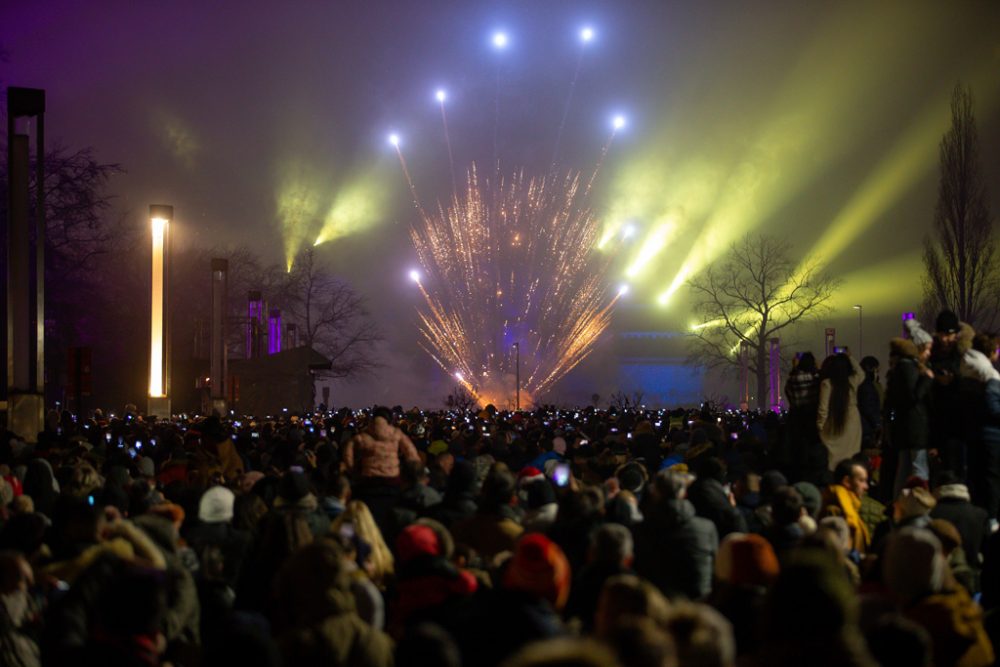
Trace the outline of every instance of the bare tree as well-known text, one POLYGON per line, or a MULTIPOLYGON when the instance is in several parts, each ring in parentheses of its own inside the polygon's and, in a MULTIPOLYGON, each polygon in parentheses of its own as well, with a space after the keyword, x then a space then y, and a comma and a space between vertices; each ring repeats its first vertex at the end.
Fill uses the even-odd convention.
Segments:
POLYGON ((611 394, 610 401, 610 405, 622 411, 639 409, 643 405, 644 397, 644 392, 640 390, 634 390, 630 395, 622 390, 620 390, 611 394))
POLYGON ((334 379, 355 377, 373 371, 378 365, 375 355, 375 346, 383 339, 374 321, 369 314, 365 301, 349 284, 327 272, 317 263, 314 250, 310 247, 298 256, 279 300, 290 321, 298 326, 301 343, 312 347, 332 361, 332 368, 322 374, 334 379))
POLYGON ((691 361, 708 367, 734 371, 740 367, 739 351, 741 343, 748 347, 748 367, 757 384, 757 405, 761 408, 768 406, 768 341, 802 321, 828 311, 827 302, 841 282, 825 274, 817 263, 809 262, 799 269, 791 259, 789 243, 767 235, 748 235, 732 245, 726 258, 689 282, 694 298, 694 309, 701 322, 691 332, 691 361))
MULTIPOLYGON (((43 178, 46 224, 45 254, 46 314, 46 335, 45 358, 49 388, 58 398, 66 365, 68 346, 92 345, 101 337, 97 332, 106 329, 104 316, 110 306, 107 285, 113 280, 114 272, 108 259, 119 255, 121 250, 130 246, 135 237, 120 219, 112 219, 112 197, 106 193, 109 181, 123 170, 119 165, 98 162, 92 148, 73 150, 58 146, 46 151, 43 178)), ((0 220, 7 219, 7 165, 0 165, 0 220)), ((30 188, 37 188, 33 157, 30 172, 30 188)))
POLYGON ((477 406, 477 400, 463 385, 456 385, 449 394, 445 397, 445 406, 450 409, 460 412, 467 412, 473 409, 477 406))
POLYGON ((951 99, 952 125, 940 142, 940 180, 932 233, 924 238, 924 280, 925 310, 931 313, 950 308, 964 321, 976 327, 990 327, 995 321, 1000 300, 1000 270, 992 218, 988 206, 979 153, 979 142, 972 93, 969 87, 957 84, 951 99))

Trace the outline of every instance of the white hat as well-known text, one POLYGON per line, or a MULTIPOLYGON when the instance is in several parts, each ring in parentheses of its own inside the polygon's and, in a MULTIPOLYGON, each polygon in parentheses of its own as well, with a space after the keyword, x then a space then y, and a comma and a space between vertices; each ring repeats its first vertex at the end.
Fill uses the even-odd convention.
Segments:
POLYGON ((235 494, 227 488, 222 486, 214 486, 205 492, 202 496, 199 503, 198 519, 206 523, 218 523, 230 521, 233 517, 235 494))

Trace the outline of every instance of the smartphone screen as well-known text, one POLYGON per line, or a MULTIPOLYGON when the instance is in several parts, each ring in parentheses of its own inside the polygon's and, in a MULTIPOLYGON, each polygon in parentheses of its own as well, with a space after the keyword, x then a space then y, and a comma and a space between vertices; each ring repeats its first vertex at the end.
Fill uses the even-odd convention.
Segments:
POLYGON ((555 466, 553 477, 557 486, 564 487, 569 483, 570 471, 569 464, 565 463, 560 463, 555 466))

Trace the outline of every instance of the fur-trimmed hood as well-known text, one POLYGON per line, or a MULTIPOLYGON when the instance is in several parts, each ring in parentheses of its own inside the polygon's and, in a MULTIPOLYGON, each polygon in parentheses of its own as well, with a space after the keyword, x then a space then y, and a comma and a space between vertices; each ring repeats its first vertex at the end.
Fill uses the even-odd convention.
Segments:
POLYGON ((963 353, 961 364, 961 376, 974 379, 980 382, 986 382, 990 380, 1000 380, 1000 375, 988 357, 977 350, 969 349, 963 353))
POLYGON ((911 358, 916 360, 919 355, 918 348, 914 342, 906 338, 895 337, 890 340, 890 356, 911 358))
POLYGON ((935 490, 935 494, 939 500, 951 499, 962 500, 967 502, 971 502, 971 497, 968 488, 965 484, 958 483, 952 484, 942 485, 935 490))

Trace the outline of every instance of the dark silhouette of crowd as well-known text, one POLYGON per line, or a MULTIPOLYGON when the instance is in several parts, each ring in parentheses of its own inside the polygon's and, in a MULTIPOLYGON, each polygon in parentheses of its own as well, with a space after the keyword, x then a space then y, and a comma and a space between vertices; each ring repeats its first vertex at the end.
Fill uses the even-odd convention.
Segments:
POLYGON ((259 416, 145 418, 129 405, 122 414, 51 412, 36 444, 5 434, 0 451, 0 665, 347 665, 728 667, 737 665, 982 666, 994 664, 1000 601, 1000 376, 994 368, 1000 341, 943 312, 929 331, 911 319, 906 334, 889 342, 885 383, 875 356, 855 360, 846 349, 821 361, 803 351, 785 383, 786 411, 746 412, 706 404, 697 409, 564 409, 441 411, 379 407, 259 416))

